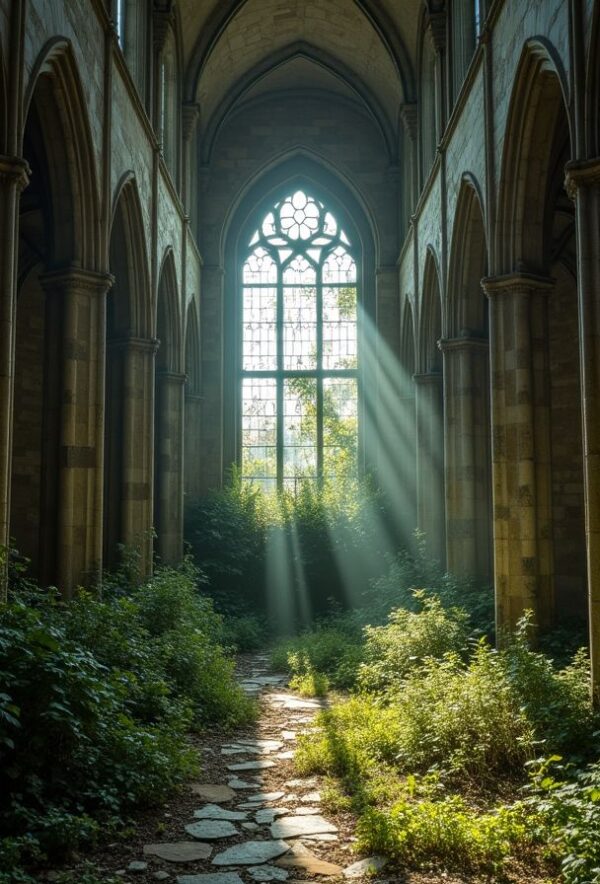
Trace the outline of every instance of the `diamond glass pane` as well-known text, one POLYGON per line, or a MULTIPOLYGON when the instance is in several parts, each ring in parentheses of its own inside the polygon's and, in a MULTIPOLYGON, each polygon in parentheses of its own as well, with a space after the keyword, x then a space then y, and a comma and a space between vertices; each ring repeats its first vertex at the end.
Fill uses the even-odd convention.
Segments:
POLYGON ((324 370, 341 369, 355 369, 357 365, 358 348, 357 333, 357 292, 354 286, 323 287, 323 349, 322 366, 324 370))
POLYGON ((284 453, 283 474, 284 486, 292 490, 297 490, 299 483, 308 479, 315 479, 317 475, 317 409, 316 380, 312 378, 288 378, 284 381, 283 414, 283 439, 284 453))
POLYGON ((307 287, 283 287, 284 311, 283 340, 283 370, 292 371, 308 370, 317 368, 317 315, 316 306, 317 300, 316 289, 307 287))
POLYGON ((358 384, 356 378, 331 377, 324 380, 323 385, 323 472, 325 477, 334 477, 355 469, 357 461, 358 399, 358 384))
POLYGON ((246 287, 243 291, 243 370, 248 371, 257 371, 276 370, 277 364, 277 288, 252 288, 246 287))
POLYGON ((351 284, 355 284, 357 279, 355 262, 349 253, 341 246, 337 246, 328 256, 323 265, 323 283, 351 284))
POLYGON ((248 258, 243 269, 243 284, 258 284, 271 285, 277 283, 278 271, 277 264, 264 248, 258 246, 248 258))
POLYGON ((242 385, 242 474, 244 479, 255 481, 267 490, 272 490, 276 487, 277 471, 277 381, 271 378, 244 378, 242 385))

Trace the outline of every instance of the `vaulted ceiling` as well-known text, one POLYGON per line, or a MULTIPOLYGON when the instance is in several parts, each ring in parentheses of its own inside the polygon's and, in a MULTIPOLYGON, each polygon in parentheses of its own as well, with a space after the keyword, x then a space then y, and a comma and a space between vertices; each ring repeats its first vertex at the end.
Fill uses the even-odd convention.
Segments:
POLYGON ((198 102, 200 110, 200 126, 209 143, 226 119, 248 101, 289 92, 309 91, 334 99, 354 102, 371 115, 390 140, 395 140, 400 105, 415 100, 415 64, 418 21, 422 0, 179 0, 185 72, 186 100, 198 102))

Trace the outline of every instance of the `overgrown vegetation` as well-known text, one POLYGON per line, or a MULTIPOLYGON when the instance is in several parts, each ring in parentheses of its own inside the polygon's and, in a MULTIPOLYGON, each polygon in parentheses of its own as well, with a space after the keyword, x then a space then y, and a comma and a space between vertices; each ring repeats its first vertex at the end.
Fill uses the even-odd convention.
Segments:
POLYGON ((234 725, 251 719, 255 708, 233 681, 233 660, 222 647, 223 623, 209 599, 198 594, 197 575, 189 565, 180 570, 160 568, 151 579, 135 589, 114 578, 105 588, 102 599, 82 591, 66 605, 55 591, 43 592, 22 581, 8 604, 0 610, 0 761, 0 882, 34 881, 25 870, 48 857, 55 859, 96 838, 101 827, 118 827, 133 808, 158 802, 195 769, 196 755, 189 750, 188 730, 212 724, 234 725))
POLYGON ((531 622, 528 615, 498 651, 490 639, 490 594, 441 573, 426 561, 421 548, 414 557, 404 554, 392 563, 388 574, 371 582, 362 608, 349 615, 331 617, 293 639, 279 643, 272 654, 275 666, 285 668, 308 691, 323 674, 334 688, 350 688, 350 696, 334 697, 328 708, 319 714, 317 731, 301 739, 296 758, 299 773, 329 776, 325 799, 331 808, 353 810, 358 816, 358 847, 366 853, 382 853, 407 866, 488 873, 496 880, 521 880, 524 867, 542 879, 555 878, 560 865, 562 879, 570 884, 599 884, 600 769, 598 763, 600 720, 589 704, 589 661, 584 649, 558 661, 529 645, 531 622))
POLYGON ((343 472, 336 479, 319 484, 308 480, 300 485, 296 493, 266 494, 259 487, 243 481, 238 471, 233 469, 228 485, 222 490, 210 492, 188 505, 186 516, 186 537, 195 560, 200 563, 208 581, 208 590, 222 613, 267 614, 269 623, 277 631, 292 631, 336 609, 354 607, 364 587, 385 569, 385 557, 390 552, 381 527, 386 518, 384 500, 365 482, 343 472))

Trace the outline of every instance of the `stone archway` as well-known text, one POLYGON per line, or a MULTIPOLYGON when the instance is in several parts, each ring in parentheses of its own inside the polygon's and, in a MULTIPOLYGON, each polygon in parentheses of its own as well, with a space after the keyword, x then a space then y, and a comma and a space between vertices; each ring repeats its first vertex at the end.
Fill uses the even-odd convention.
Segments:
POLYGON ((104 509, 103 514, 103 562, 105 567, 114 567, 119 559, 119 545, 125 545, 139 557, 139 567, 142 574, 148 573, 151 567, 152 485, 152 413, 155 342, 150 333, 151 323, 150 288, 146 248, 140 202, 136 182, 130 174, 122 182, 115 199, 109 251, 110 268, 114 283, 107 302, 107 335, 105 407, 104 509))
POLYGON ((178 289, 173 252, 169 249, 164 258, 159 279, 156 328, 159 345, 156 360, 154 426, 154 509, 155 551, 161 561, 168 564, 175 564, 181 561, 183 553, 183 436, 185 375, 182 370, 182 357, 181 324, 178 289))
POLYGON ((433 251, 429 248, 425 265, 418 334, 417 370, 414 376, 415 390, 417 469, 417 519, 419 529, 425 533, 425 539, 430 555, 445 566, 444 457, 443 413, 443 368, 442 355, 438 345, 442 337, 442 321, 441 298, 438 267, 433 251))
POLYGON ((575 597, 585 598, 584 500, 575 262, 569 257, 573 253, 574 217, 564 190, 564 166, 571 154, 570 128, 560 73, 545 48, 534 41, 526 46, 516 77, 505 140, 500 192, 496 250, 497 276, 484 282, 490 303, 493 445, 495 582, 498 626, 511 628, 526 609, 533 609, 537 625, 544 630, 554 622, 557 601, 563 617, 576 608, 575 597))
POLYGON ((488 262, 484 220, 479 194, 472 180, 465 176, 458 197, 450 257, 447 314, 447 336, 441 343, 444 361, 444 393, 447 550, 449 571, 488 582, 492 580, 492 534, 491 437, 488 306, 481 284, 482 278, 487 275, 488 262))
POLYGON ((14 367, 14 401, 11 482, 10 533, 19 549, 30 559, 32 574, 43 583, 55 583, 67 594, 77 583, 94 581, 101 563, 102 450, 104 299, 111 279, 98 269, 100 227, 94 159, 79 78, 69 46, 57 40, 42 55, 32 74, 22 152, 31 169, 31 184, 21 198, 19 260, 14 367))

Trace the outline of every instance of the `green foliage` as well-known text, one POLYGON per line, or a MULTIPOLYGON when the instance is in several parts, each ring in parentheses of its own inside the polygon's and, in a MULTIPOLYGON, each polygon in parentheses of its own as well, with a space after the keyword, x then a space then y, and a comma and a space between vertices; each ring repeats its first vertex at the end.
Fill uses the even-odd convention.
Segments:
POLYGON ((321 697, 326 695, 329 689, 329 680, 326 675, 315 670, 311 665, 309 660, 301 654, 297 655, 293 655, 290 661, 291 669, 297 673, 291 678, 289 684, 292 690, 297 691, 301 696, 308 697, 321 697))
POLYGON ((467 656, 470 631, 468 615, 460 608, 444 609, 439 598, 435 596, 428 597, 417 590, 414 595, 424 606, 419 613, 402 608, 394 609, 388 616, 388 625, 365 628, 364 662, 359 668, 358 683, 361 689, 373 692, 385 690, 405 678, 410 671, 430 658, 442 659, 446 653, 454 652, 462 656, 467 656))
POLYGON ((96 838, 100 823, 114 822, 134 807, 159 801, 195 769, 195 757, 186 743, 190 724, 247 722, 255 708, 233 681, 233 664, 218 643, 223 624, 208 600, 198 595, 194 572, 187 568, 180 571, 161 569, 145 585, 128 593, 108 591, 102 600, 83 592, 66 605, 55 592, 18 593, 0 612, 0 792, 4 798, 0 811, 0 870, 18 881, 25 865, 44 855, 58 856, 96 838))
POLYGON ((598 884, 600 880, 600 762, 596 761, 578 770, 569 764, 564 765, 560 756, 552 756, 548 758, 537 759, 532 766, 532 795, 530 803, 543 818, 546 826, 550 829, 550 838, 557 853, 561 856, 563 878, 566 884, 598 884))
POLYGON ((423 533, 415 532, 416 541, 414 551, 400 550, 395 557, 387 560, 388 568, 387 572, 373 580, 363 596, 363 603, 369 614, 369 623, 384 622, 389 611, 399 607, 414 611, 422 610, 424 598, 435 596, 446 609, 461 608, 466 612, 473 628, 483 635, 493 636, 494 630, 494 607, 493 590, 491 586, 482 586, 477 581, 458 577, 444 570, 428 555, 426 541, 423 533))
POLYGON ((361 482, 347 472, 321 484, 310 481, 300 483, 295 493, 285 491, 277 495, 263 493, 259 488, 242 481, 237 470, 232 470, 230 483, 224 490, 211 492, 189 505, 186 518, 186 536, 195 559, 208 579, 208 589, 221 613, 237 616, 258 612, 266 614, 271 627, 283 629, 269 608, 269 581, 286 605, 286 628, 301 626, 336 609, 353 605, 361 589, 380 571, 384 560, 385 542, 379 529, 383 518, 381 501, 366 482, 361 482))
POLYGON ((271 660, 273 667, 277 670, 290 672, 294 676, 302 677, 308 670, 325 675, 333 687, 346 688, 353 686, 363 654, 360 625, 349 615, 330 621, 322 621, 312 630, 303 633, 296 637, 279 642, 272 651, 271 660))
POLYGON ((264 649, 268 644, 270 637, 270 629, 265 617, 249 614, 237 616, 228 616, 224 618, 222 640, 225 647, 230 647, 241 653, 247 653, 264 649))

